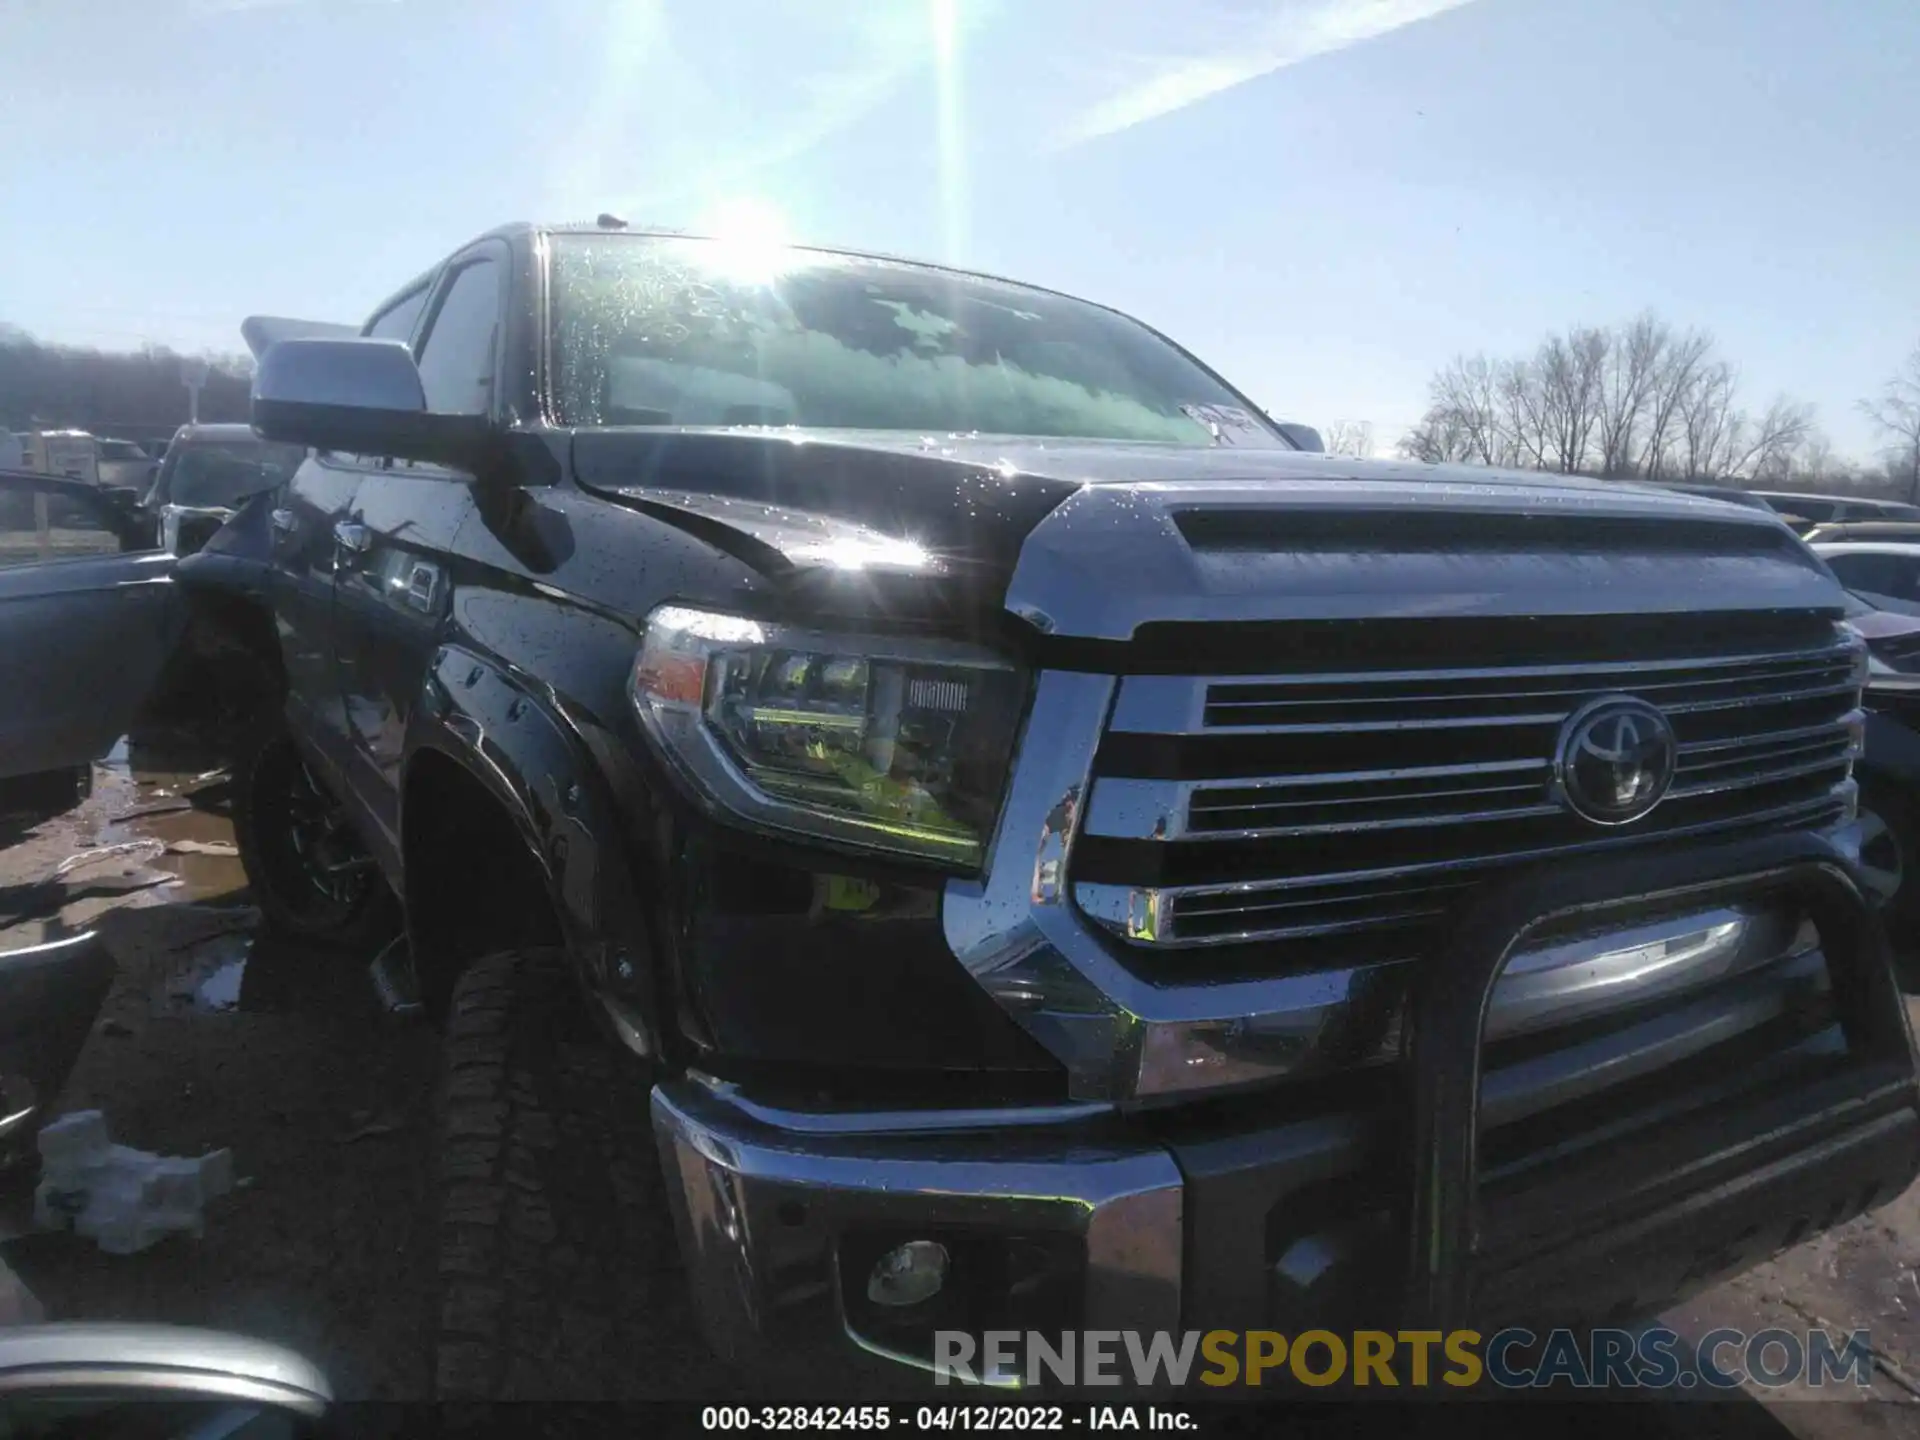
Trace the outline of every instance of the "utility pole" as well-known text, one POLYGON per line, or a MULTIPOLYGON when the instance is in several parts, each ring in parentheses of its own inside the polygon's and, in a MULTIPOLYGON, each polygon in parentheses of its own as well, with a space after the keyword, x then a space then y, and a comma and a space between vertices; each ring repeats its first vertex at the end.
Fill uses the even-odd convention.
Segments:
POLYGON ((189 424, 197 424, 200 395, 208 374, 208 363, 204 358, 188 357, 181 361, 181 378, 188 391, 189 399, 189 424))

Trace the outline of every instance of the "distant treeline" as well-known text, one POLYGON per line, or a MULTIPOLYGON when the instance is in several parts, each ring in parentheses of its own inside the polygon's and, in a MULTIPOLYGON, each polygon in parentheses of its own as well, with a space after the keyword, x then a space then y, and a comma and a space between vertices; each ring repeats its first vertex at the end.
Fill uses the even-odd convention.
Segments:
MULTIPOLYGON (((0 430, 81 429, 98 435, 141 440, 166 437, 188 419, 189 396, 182 375, 183 356, 163 348, 116 352, 41 343, 16 328, 0 325, 0 430)), ((250 363, 245 357, 204 356, 209 368, 200 396, 199 419, 208 422, 245 422, 249 412, 250 363)))
POLYGON ((1501 357, 1478 354, 1454 357, 1430 382, 1429 409, 1398 444, 1405 457, 1624 479, 1703 482, 1920 498, 1920 348, 1877 398, 1859 403, 1884 445, 1875 461, 1841 458, 1815 423, 1813 407, 1783 394, 1756 411, 1740 402, 1737 370, 1704 331, 1683 331, 1650 313, 1616 326, 1578 326, 1546 338, 1529 354, 1501 357))

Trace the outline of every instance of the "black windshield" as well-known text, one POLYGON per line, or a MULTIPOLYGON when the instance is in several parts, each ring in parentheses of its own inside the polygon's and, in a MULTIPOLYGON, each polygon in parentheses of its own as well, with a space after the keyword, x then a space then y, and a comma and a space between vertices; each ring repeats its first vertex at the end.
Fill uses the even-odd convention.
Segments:
POLYGON ((718 242, 653 236, 556 235, 551 268, 557 406, 563 422, 579 425, 765 425, 1120 439, 1192 445, 1234 444, 1290 448, 1263 416, 1205 368, 1145 327, 1102 307, 1014 284, 913 265, 801 250, 770 251, 758 277, 741 265, 737 247, 718 242))

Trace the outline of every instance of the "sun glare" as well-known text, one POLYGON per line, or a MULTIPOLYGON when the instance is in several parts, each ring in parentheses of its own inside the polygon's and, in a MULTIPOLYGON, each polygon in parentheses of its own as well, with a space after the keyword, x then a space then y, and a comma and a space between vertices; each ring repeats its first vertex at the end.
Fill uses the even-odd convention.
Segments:
POLYGON ((790 229, 777 207, 761 199, 745 197, 724 201, 712 209, 698 231, 711 237, 716 244, 712 261, 715 270, 729 279, 742 284, 768 284, 789 265, 790 229))

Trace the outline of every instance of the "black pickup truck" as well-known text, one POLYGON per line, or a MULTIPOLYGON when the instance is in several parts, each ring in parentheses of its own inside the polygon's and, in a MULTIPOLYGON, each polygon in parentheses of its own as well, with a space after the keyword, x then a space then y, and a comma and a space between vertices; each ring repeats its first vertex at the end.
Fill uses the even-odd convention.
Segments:
POLYGON ((1649 488, 1314 455, 1173 342, 1113 311, 1030 286, 890 260, 599 227, 500 229, 408 283, 351 338, 312 333, 267 348, 254 383, 254 428, 315 453, 178 567, 202 644, 248 681, 262 724, 236 802, 248 872, 274 924, 374 947, 403 919, 412 992, 445 1029, 438 1379, 447 1396, 671 1390, 644 1327, 682 1271, 708 1341, 742 1366, 823 1380, 925 1364, 934 1332, 1577 1324, 1637 1317, 1903 1191, 1920 1167, 1920 1089, 1882 928, 1861 896, 1854 824, 1865 654, 1835 582, 1774 516, 1649 488))

